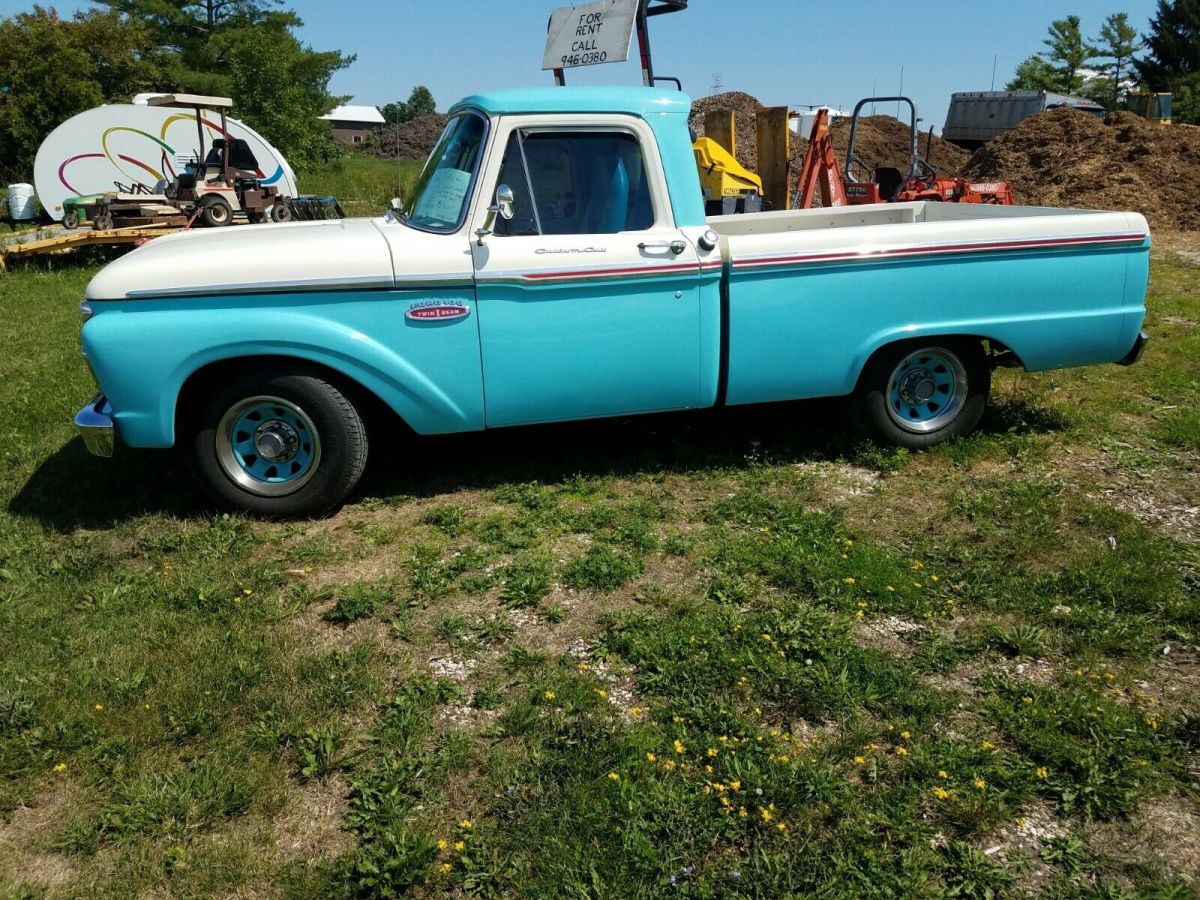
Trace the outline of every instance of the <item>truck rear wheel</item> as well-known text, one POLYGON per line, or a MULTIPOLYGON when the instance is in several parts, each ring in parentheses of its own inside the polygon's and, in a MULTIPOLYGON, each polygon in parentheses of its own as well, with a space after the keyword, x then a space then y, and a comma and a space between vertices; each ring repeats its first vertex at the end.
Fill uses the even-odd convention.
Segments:
POLYGON ((860 422, 874 437, 912 449, 926 448, 973 431, 985 409, 990 391, 991 370, 980 346, 970 341, 932 338, 908 341, 887 347, 875 355, 864 370, 854 400, 860 422))
POLYGON ((359 481, 367 460, 367 435, 363 420, 344 391, 323 377, 284 372, 243 375, 219 386, 198 411, 191 438, 191 455, 195 470, 207 491, 220 504, 275 518, 322 516, 336 509, 359 481))

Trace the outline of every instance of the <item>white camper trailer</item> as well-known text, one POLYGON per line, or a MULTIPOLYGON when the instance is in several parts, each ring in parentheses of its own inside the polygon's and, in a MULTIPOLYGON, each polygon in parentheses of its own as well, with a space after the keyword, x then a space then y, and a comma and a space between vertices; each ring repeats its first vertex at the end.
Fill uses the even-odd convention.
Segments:
POLYGON ((69 198, 115 191, 161 193, 164 186, 199 156, 198 131, 206 129, 208 137, 245 140, 258 163, 262 186, 275 186, 282 196, 298 196, 295 175, 281 153, 250 127, 235 119, 226 119, 227 133, 222 134, 220 118, 201 114, 198 123, 196 110, 147 104, 148 99, 156 95, 138 95, 134 103, 106 105, 73 116, 49 134, 38 149, 34 170, 36 191, 42 205, 50 217, 60 221, 64 213, 63 202, 69 198))

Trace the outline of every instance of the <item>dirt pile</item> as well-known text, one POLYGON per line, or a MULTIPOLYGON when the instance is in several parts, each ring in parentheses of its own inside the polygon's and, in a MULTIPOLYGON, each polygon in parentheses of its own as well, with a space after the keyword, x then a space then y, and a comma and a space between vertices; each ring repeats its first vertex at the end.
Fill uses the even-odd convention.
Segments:
MULTIPOLYGON (((757 169, 757 115, 762 106, 756 98, 743 92, 732 91, 703 98, 694 102, 688 124, 699 134, 704 134, 704 117, 711 110, 731 110, 735 113, 736 155, 741 164, 752 171, 757 169)), ((909 127, 891 116, 876 115, 860 118, 856 142, 857 155, 874 166, 893 166, 907 173, 910 154, 909 127)), ((943 174, 956 174, 967 160, 970 154, 934 135, 931 142, 930 161, 943 174)), ((792 134, 788 180, 798 176, 807 145, 807 136, 792 134)), ((850 126, 848 118, 835 124, 832 131, 835 148, 840 162, 844 164, 850 126)), ((920 153, 925 156, 928 136, 922 135, 919 142, 920 153)))
POLYGON ((447 121, 447 116, 439 113, 431 113, 404 123, 383 126, 369 148, 371 154, 384 159, 410 159, 425 160, 434 147, 447 121))
POLYGON ((739 162, 749 170, 755 171, 757 164, 757 150, 756 123, 758 110, 763 107, 756 98, 743 92, 733 91, 702 98, 694 101, 689 118, 689 124, 698 136, 704 134, 704 121, 707 113, 714 110, 725 111, 732 110, 735 114, 735 154, 739 162))
POLYGON ((1154 125, 1128 112, 1112 113, 1102 121, 1089 114, 1069 109, 1058 109, 1025 119, 1020 125, 977 150, 962 173, 973 180, 1008 180, 1013 184, 1018 204, 1137 211, 1145 215, 1154 228, 1200 229, 1200 205, 1194 185, 1196 172, 1200 169, 1200 129, 1183 126, 1166 127, 1154 125))
MULTIPOLYGON (((907 175, 911 154, 911 134, 909 125, 889 115, 873 115, 860 118, 856 138, 856 155, 873 166, 895 167, 907 175)), ((918 135, 918 152, 943 175, 957 175, 970 156, 967 152, 935 135, 931 138, 927 133, 918 135)), ((831 130, 835 149, 840 161, 844 166, 850 130, 850 119, 842 119, 834 124, 831 130)))

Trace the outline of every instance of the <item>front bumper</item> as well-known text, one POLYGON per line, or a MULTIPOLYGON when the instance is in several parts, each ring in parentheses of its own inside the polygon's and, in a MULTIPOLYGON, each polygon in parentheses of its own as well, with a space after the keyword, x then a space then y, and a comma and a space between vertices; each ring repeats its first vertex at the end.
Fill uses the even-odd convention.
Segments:
POLYGON ((1138 335, 1131 349, 1122 359, 1118 360, 1116 364, 1126 366, 1134 364, 1140 360, 1146 344, 1149 340, 1149 336, 1146 331, 1141 330, 1138 335))
POLYGON ((94 455, 104 457, 112 457, 114 452, 115 432, 112 416, 112 409, 105 396, 101 393, 79 411, 74 418, 74 426, 82 438, 88 451, 94 455))

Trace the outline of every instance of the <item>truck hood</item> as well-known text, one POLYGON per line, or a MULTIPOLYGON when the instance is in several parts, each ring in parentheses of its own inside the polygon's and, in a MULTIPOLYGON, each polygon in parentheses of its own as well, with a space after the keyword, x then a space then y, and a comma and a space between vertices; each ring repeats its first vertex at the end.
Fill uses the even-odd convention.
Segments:
POLYGON ((182 232, 157 238, 108 265, 91 280, 85 293, 88 300, 113 300, 188 295, 378 288, 392 288, 395 283, 391 247, 381 231, 382 220, 343 219, 217 228, 182 232))

